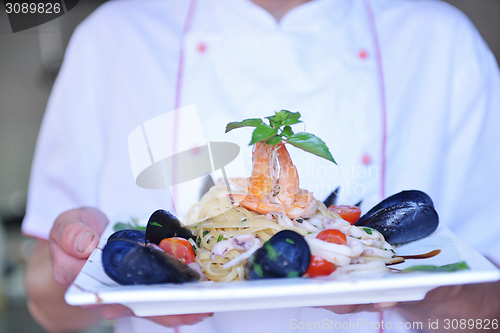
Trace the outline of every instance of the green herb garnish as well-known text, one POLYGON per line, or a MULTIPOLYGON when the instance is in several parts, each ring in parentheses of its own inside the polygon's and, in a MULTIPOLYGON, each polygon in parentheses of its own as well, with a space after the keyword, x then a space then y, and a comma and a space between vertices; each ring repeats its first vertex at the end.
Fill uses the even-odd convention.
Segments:
POLYGON ((221 234, 218 236, 217 243, 223 240, 227 240, 228 239, 222 236, 224 235, 221 234))
POLYGON ((442 272, 451 272, 470 269, 466 262, 462 261, 463 262, 452 263, 454 264, 449 264, 441 266, 429 265, 420 265, 412 266, 402 270, 403 272, 416 271, 442 272))
POLYGON ((138 225, 138 219, 131 217, 129 222, 123 223, 125 222, 118 222, 113 226, 113 230, 115 231, 126 230, 136 229, 137 230, 146 230, 146 227, 138 225))
POLYGON ((203 238, 204 237, 210 232, 208 230, 204 230, 202 234, 203 238))
POLYGON ((372 235, 372 230, 369 228, 363 228, 363 229, 367 234, 372 235))
POLYGON ((264 276, 263 271, 260 265, 256 263, 254 263, 253 269, 257 276, 262 277, 264 276))
POLYGON ((268 241, 264 243, 264 246, 267 251, 267 254, 270 260, 272 261, 276 261, 278 258, 279 253, 278 253, 270 243, 269 241, 268 241))
POLYGON ((291 112, 287 110, 281 110, 273 116, 264 117, 270 122, 267 125, 263 120, 258 118, 246 119, 242 121, 228 123, 225 131, 226 133, 234 129, 244 127, 255 127, 249 146, 264 140, 268 145, 275 145, 281 142, 285 142, 290 144, 305 151, 326 159, 337 164, 325 143, 325 142, 313 134, 304 132, 294 133, 290 126, 302 122, 300 119, 301 115, 299 112, 291 112))

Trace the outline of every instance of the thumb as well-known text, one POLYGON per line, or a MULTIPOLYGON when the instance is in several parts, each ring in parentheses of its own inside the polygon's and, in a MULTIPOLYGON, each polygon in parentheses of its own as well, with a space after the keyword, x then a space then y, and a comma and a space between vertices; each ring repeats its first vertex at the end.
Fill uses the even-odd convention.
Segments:
POLYGON ((102 230, 95 230, 91 228, 103 221, 88 221, 89 217, 94 220, 102 220, 103 217, 107 223, 106 217, 101 212, 102 216, 94 214, 89 215, 88 212, 82 212, 83 209, 76 209, 62 213, 55 221, 49 236, 49 242, 55 243, 67 254, 72 257, 80 259, 87 259, 91 253, 97 246, 99 242, 99 236, 98 232, 102 234, 102 230))

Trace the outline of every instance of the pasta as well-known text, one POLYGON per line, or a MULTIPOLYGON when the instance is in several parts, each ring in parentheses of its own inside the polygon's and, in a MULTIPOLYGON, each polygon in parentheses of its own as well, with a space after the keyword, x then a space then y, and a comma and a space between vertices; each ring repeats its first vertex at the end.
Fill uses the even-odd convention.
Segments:
POLYGON ((214 186, 188 211, 186 223, 191 229, 197 238, 197 242, 192 244, 196 251, 196 262, 200 265, 205 276, 208 280, 223 282, 245 279, 244 266, 247 258, 266 241, 279 231, 287 229, 295 231, 305 237, 311 249, 311 253, 331 262, 338 266, 346 266, 357 263, 360 269, 364 269, 361 264, 376 261, 389 262, 394 259, 392 248, 376 230, 370 230, 371 234, 345 221, 337 214, 329 210, 322 202, 315 200, 316 206, 316 214, 309 218, 299 218, 292 220, 278 213, 260 214, 245 208, 237 202, 232 202, 229 194, 240 194, 245 195, 245 188, 249 186, 247 178, 229 178, 229 190, 224 180, 218 180, 214 186), (331 228, 337 229, 346 234, 348 241, 347 246, 328 243, 314 238, 322 230, 331 228))

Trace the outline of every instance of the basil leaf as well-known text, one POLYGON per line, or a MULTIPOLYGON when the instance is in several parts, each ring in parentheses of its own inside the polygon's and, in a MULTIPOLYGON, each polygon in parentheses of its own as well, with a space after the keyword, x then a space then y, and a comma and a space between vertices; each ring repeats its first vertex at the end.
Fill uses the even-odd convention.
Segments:
POLYGON ((285 127, 281 133, 281 135, 287 137, 287 138, 291 137, 294 133, 291 128, 292 127, 288 125, 286 126, 285 127))
POLYGON ((454 264, 449 264, 441 266, 429 265, 420 265, 412 266, 402 270, 403 272, 416 271, 440 272, 451 272, 470 269, 466 262, 462 261, 463 262, 452 263, 454 264))
POLYGON ((265 123, 259 118, 249 118, 251 119, 246 119, 240 122, 232 122, 227 124, 226 127, 225 133, 226 133, 234 129, 244 127, 256 127, 260 125, 265 125, 265 123))
POLYGON ((252 145, 258 142, 267 140, 268 139, 276 135, 279 129, 275 129, 266 124, 262 124, 257 126, 252 135, 252 139, 249 145, 252 145))
POLYGON ((363 228, 363 229, 367 234, 372 235, 372 230, 369 228, 363 228))
POLYGON ((146 227, 142 226, 140 226, 129 223, 118 222, 113 226, 113 230, 115 231, 126 230, 136 229, 137 230, 146 230, 146 227))
POLYGON ((282 138, 281 136, 277 135, 271 138, 266 141, 266 144, 271 145, 275 145, 281 142, 282 138))
MULTIPOLYGON (((301 117, 301 114, 298 112, 293 113, 288 111, 286 118, 284 119, 283 120, 281 124, 284 125, 291 125, 295 124, 303 122, 302 121, 298 119, 301 117)), ((283 110, 281 111, 285 111, 287 110, 283 110)))
POLYGON ((290 144, 305 151, 326 159, 336 164, 337 164, 330 152, 324 141, 312 134, 304 132, 294 134, 284 141, 290 144))
POLYGON ((264 117, 268 119, 272 127, 277 128, 278 128, 285 125, 290 125, 302 122, 303 121, 298 120, 301 116, 302 115, 298 112, 291 112, 287 110, 282 110, 278 112, 276 112, 274 116, 264 117))
POLYGON ((117 223, 113 226, 113 230, 116 231, 125 230, 134 229, 132 225, 128 223, 124 223, 121 222, 117 223))

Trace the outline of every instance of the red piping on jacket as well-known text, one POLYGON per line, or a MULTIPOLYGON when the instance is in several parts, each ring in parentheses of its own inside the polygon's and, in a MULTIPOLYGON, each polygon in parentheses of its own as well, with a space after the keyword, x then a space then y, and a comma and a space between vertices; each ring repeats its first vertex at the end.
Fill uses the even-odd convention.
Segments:
POLYGON ((365 7, 367 14, 370 27, 375 54, 379 84, 380 103, 382 120, 382 131, 381 154, 381 172, 380 195, 383 200, 385 198, 386 168, 386 152, 387 130, 387 110, 386 101, 385 82, 382 61, 381 50, 377 31, 375 17, 370 0, 364 0, 365 7))
MULTIPOLYGON (((184 64, 184 37, 189 31, 191 27, 194 15, 198 0, 191 0, 186 17, 180 41, 179 57, 178 64, 178 68, 175 88, 174 113, 174 131, 173 138, 172 175, 172 179, 175 179, 176 175, 176 162, 175 158, 177 151, 177 143, 179 116, 177 109, 180 107, 182 92, 182 84, 184 64)), ((175 201, 177 196, 177 192, 174 186, 171 193, 173 202, 173 207, 175 207, 175 201)), ((174 333, 180 333, 180 327, 174 327, 174 333)))
MULTIPOLYGON (((180 116, 177 110, 180 107, 182 92, 184 62, 184 36, 190 31, 194 15, 198 0, 191 0, 186 17, 186 18, 181 36, 178 62, 178 66, 175 89, 174 106, 173 150, 172 161, 172 179, 175 180, 176 176, 176 156, 178 145, 178 136, 179 118, 180 116)), ((173 185, 171 194, 172 196, 172 205, 174 208, 177 196, 176 187, 173 185)))
MULTIPOLYGON (((381 113, 382 123, 381 161, 381 172, 380 195, 383 200, 385 197, 386 173, 386 153, 387 131, 387 108, 386 99, 385 84, 382 60, 380 44, 377 31, 375 16, 370 0, 364 0, 365 7, 371 32, 373 45, 375 50, 375 55, 378 75, 381 113)), ((384 317, 383 312, 379 312, 379 324, 383 321, 384 317)), ((384 330, 381 324, 380 325, 379 333, 383 333, 384 330)))

